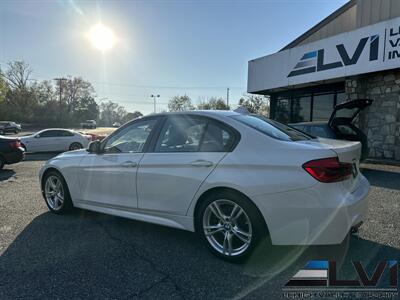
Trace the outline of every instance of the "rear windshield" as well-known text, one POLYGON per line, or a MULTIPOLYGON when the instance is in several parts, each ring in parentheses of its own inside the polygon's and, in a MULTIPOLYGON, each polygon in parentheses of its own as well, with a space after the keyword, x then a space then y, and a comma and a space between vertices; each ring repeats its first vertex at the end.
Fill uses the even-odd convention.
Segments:
POLYGON ((231 117, 236 120, 265 134, 271 137, 281 140, 288 141, 292 141, 307 140, 312 139, 312 137, 300 131, 288 126, 283 124, 258 115, 236 115, 231 117))

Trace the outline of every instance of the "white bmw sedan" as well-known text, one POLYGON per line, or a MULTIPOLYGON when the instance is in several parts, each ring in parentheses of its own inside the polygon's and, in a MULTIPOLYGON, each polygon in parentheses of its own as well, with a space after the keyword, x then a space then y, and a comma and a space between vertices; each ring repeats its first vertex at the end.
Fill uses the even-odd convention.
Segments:
POLYGON ((59 214, 65 213, 75 207, 197 232, 214 254, 230 261, 245 259, 262 239, 267 239, 276 245, 338 244, 342 242, 351 229, 360 225, 366 215, 369 183, 359 171, 360 143, 317 138, 311 137, 284 125, 260 116, 227 111, 195 111, 193 112, 156 114, 134 120, 121 127, 101 142, 97 141, 91 143, 88 150, 69 151, 46 162, 40 173, 41 188, 45 201, 52 212, 59 214))
POLYGON ((30 152, 48 152, 52 151, 57 152, 73 150, 81 149, 87 147, 92 137, 84 135, 72 130, 66 129, 53 128, 51 129, 46 129, 38 132, 31 135, 20 137, 21 144, 25 151, 30 152))

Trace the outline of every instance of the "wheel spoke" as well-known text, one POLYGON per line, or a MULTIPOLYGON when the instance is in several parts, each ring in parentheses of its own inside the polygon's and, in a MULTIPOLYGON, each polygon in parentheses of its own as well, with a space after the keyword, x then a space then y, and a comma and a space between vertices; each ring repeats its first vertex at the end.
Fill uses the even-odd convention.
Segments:
POLYGON ((56 190, 59 191, 61 187, 61 181, 57 180, 55 186, 56 190))
POLYGON ((51 177, 50 178, 50 185, 52 189, 52 190, 56 190, 56 186, 57 182, 56 179, 55 179, 51 177))
POLYGON ((251 239, 251 234, 244 232, 238 228, 233 228, 232 231, 235 236, 245 243, 250 243, 251 239))
POLYGON ((232 254, 233 249, 232 244, 232 234, 231 236, 230 232, 226 231, 225 234, 223 244, 223 252, 228 254, 230 257, 232 254))
POLYGON ((217 229, 213 231, 210 231, 204 234, 207 236, 210 236, 215 234, 219 232, 222 232, 223 230, 223 228, 219 228, 221 229, 217 229))
POLYGON ((213 203, 209 206, 214 215, 221 220, 224 220, 224 216, 220 209, 219 205, 215 202, 213 203))
POLYGON ((243 212, 242 208, 241 208, 237 205, 236 204, 232 210, 231 215, 230 214, 231 221, 236 221, 240 216, 243 212))
POLYGON ((55 209, 56 208, 58 207, 58 197, 56 194, 53 199, 53 203, 55 209))
POLYGON ((243 234, 238 232, 237 230, 233 229, 232 231, 235 236, 244 243, 249 244, 251 239, 251 235, 247 234, 243 234))
POLYGON ((224 229, 222 225, 218 226, 205 226, 204 229, 206 230, 210 230, 205 233, 206 236, 214 235, 216 233, 223 231, 224 229))

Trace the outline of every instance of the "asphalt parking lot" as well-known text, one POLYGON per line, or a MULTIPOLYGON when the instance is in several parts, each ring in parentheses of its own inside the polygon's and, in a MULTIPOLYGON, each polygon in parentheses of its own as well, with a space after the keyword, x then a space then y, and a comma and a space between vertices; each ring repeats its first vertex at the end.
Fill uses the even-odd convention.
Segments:
POLYGON ((35 299, 56 298, 61 299, 84 298, 121 299, 150 298, 154 299, 185 298, 203 299, 208 298, 251 298, 278 299, 283 297, 282 287, 309 259, 320 259, 337 260, 341 268, 339 274, 344 277, 352 277, 351 260, 359 260, 371 271, 379 260, 400 259, 400 167, 373 165, 363 165, 362 171, 371 182, 369 198, 369 215, 358 236, 353 235, 337 246, 302 247, 282 247, 261 245, 247 263, 240 265, 230 264, 213 257, 199 241, 193 233, 80 210, 64 217, 49 213, 40 193, 37 174, 40 167, 49 154, 27 155, 27 160, 0 170, 0 299, 35 299))

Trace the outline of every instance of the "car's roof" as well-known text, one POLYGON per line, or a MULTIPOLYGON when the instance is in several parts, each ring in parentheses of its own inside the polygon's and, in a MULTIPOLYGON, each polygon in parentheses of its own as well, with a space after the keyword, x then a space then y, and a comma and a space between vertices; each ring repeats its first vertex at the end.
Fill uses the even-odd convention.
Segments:
POLYGON ((63 128, 48 128, 38 131, 41 132, 47 131, 51 130, 59 130, 64 131, 75 132, 74 130, 63 128))
POLYGON ((194 110, 192 111, 172 112, 165 112, 159 113, 153 114, 155 113, 148 115, 151 116, 171 115, 189 115, 187 114, 194 115, 215 116, 228 116, 237 115, 241 115, 243 114, 234 111, 228 110, 194 110))
POLYGON ((322 125, 327 125, 328 123, 328 121, 314 121, 312 122, 305 122, 295 123, 291 123, 288 125, 293 126, 305 126, 322 125))

